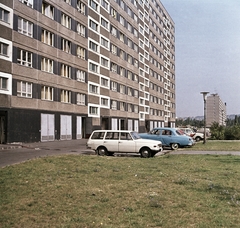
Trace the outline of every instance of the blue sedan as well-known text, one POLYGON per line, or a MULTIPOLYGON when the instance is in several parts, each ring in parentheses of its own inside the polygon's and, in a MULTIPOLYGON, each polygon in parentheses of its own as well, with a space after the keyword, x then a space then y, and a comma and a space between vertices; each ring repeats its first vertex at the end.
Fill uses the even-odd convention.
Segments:
POLYGON ((141 138, 146 139, 150 139, 154 140, 161 141, 163 146, 167 147, 171 147, 172 150, 175 150, 179 148, 180 147, 190 146, 194 145, 194 142, 192 138, 188 136, 187 136, 180 131, 174 128, 154 128, 148 133, 141 133, 139 134, 141 138))

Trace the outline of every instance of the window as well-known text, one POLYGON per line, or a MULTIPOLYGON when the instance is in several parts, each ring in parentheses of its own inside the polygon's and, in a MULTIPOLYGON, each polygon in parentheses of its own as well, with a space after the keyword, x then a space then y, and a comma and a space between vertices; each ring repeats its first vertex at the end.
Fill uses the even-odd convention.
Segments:
POLYGON ((91 93, 98 94, 99 93, 98 90, 98 86, 90 84, 89 87, 89 92, 91 93))
POLYGON ((90 28, 91 28, 96 31, 98 31, 98 24, 94 22, 94 21, 90 19, 90 28))
POLYGON ((107 29, 108 29, 109 25, 108 21, 103 18, 101 18, 101 25, 107 29))
POLYGON ((132 108, 132 104, 128 104, 128 112, 132 112, 133 111, 132 108))
POLYGON ((42 86, 41 91, 41 99, 46 100, 54 101, 53 100, 53 88, 51 87, 46 86, 42 86))
POLYGON ((18 64, 23 65, 28 67, 32 67, 32 53, 24 50, 18 50, 18 54, 17 58, 18 64))
POLYGON ((10 21, 10 12, 0 7, 0 21, 2 21, 6 23, 9 23, 10 21))
POLYGON ((25 4, 30 7, 33 7, 33 0, 18 0, 21 2, 25 4))
POLYGON ((125 77, 125 68, 121 67, 120 68, 120 75, 125 77))
POLYGON ((78 0, 77 1, 77 10, 81 13, 85 15, 85 5, 82 1, 78 0))
POLYGON ((117 11, 113 8, 111 8, 111 16, 116 19, 117 17, 117 11))
POLYGON ((117 65, 115 63, 111 63, 111 68, 112 72, 117 72, 117 65))
POLYGON ((122 50, 120 50, 120 58, 124 60, 125 58, 125 52, 122 50))
POLYGON ((123 10, 124 10, 124 5, 125 5, 123 0, 120 0, 120 5, 123 10))
POLYGON ((20 81, 18 81, 17 84, 17 96, 31 98, 32 96, 32 83, 20 81))
POLYGON ((77 96, 77 105, 85 105, 85 99, 86 95, 84 94, 78 93, 77 96))
POLYGON ((98 107, 90 106, 89 109, 89 114, 94 115, 98 115, 98 107))
POLYGON ((54 44, 54 34, 44 29, 43 28, 42 33, 41 40, 42 42, 47 44, 51 46, 55 45, 54 44))
POLYGON ((123 111, 127 111, 125 109, 126 103, 124 102, 120 102, 120 110, 123 111))
POLYGON ((89 70, 96 73, 98 72, 98 65, 95 64, 90 62, 89 65, 89 70))
POLYGON ((101 58, 101 65, 105 67, 108 67, 109 65, 109 60, 102 57, 101 58))
POLYGON ((85 71, 79 70, 78 71, 77 69, 76 74, 77 81, 85 82, 85 71))
POLYGON ((117 31, 115 27, 112 27, 111 30, 111 34, 116 37, 117 35, 117 31))
POLYGON ((132 29, 132 25, 129 23, 127 23, 127 27, 128 31, 130 31, 131 33, 132 29))
POLYGON ((79 23, 77 25, 77 33, 82 36, 85 37, 85 33, 86 29, 85 26, 79 23))
POLYGON ((111 84, 111 90, 113 91, 117 91, 117 83, 112 81, 111 84))
POLYGON ((18 17, 18 32, 24 34, 24 35, 32 37, 33 35, 33 23, 30 22, 20 17, 18 17))
POLYGON ((116 110, 117 110, 117 101, 112 101, 111 108, 111 109, 116 110))
POLYGON ((102 45, 107 48, 109 48, 109 41, 106 39, 102 37, 101 38, 101 45, 102 45))
POLYGON ((52 19, 54 19, 54 7, 49 4, 45 2, 43 2, 42 5, 42 14, 43 14, 48 17, 52 19))
POLYGON ((67 103, 71 103, 71 92, 66 90, 61 90, 61 102, 67 103))
POLYGON ((71 78, 71 67, 67 65, 63 64, 61 64, 61 76, 69 78, 71 78))
POLYGON ((117 46, 116 46, 112 44, 111 43, 111 48, 112 54, 115 54, 116 56, 117 52, 117 46))
POLYGON ((71 53, 71 42, 68 40, 62 38, 62 50, 67 53, 71 53))
POLYGON ((102 77, 101 80, 101 85, 105 87, 108 87, 109 85, 109 80, 107 79, 102 77))
POLYGON ((77 56, 82 59, 85 60, 85 48, 78 46, 77 49, 77 56))
POLYGON ((67 15, 63 13, 62 12, 61 20, 61 24, 66 27, 70 29, 71 29, 71 17, 70 17, 67 15))
POLYGON ((96 11, 98 10, 98 5, 95 1, 91 0, 90 1, 90 7, 96 11))
POLYGON ((97 52, 98 52, 98 45, 92 41, 89 41, 89 48, 94 51, 97 52))
POLYGON ((108 1, 104 0, 101 0, 101 4, 107 11, 108 9, 109 5, 108 1))
POLYGON ((9 56, 8 49, 9 45, 0 41, 0 55, 9 56))
POLYGON ((42 58, 41 63, 41 70, 44 71, 51 73, 53 73, 53 60, 46 58, 42 58))
POLYGON ((132 56, 128 55, 127 62, 128 60, 128 63, 132 64, 132 56))
POLYGON ((120 41, 124 42, 124 34, 120 32, 120 41))
POLYGON ((71 5, 71 0, 64 0, 64 2, 65 2, 70 5, 71 5))
POLYGON ((123 16, 120 15, 120 22, 124 27, 124 24, 125 20, 123 16))
POLYGON ((120 85, 120 93, 125 94, 126 93, 126 89, 125 85, 120 85))
POLYGON ((0 75, 0 90, 7 90, 8 88, 8 78, 2 77, 0 75))
POLYGON ((109 99, 105 98, 101 98, 101 105, 104 106, 109 106, 109 105, 108 102, 109 104, 109 99))
POLYGON ((128 47, 132 48, 132 40, 128 39, 127 38, 127 43, 128 47))

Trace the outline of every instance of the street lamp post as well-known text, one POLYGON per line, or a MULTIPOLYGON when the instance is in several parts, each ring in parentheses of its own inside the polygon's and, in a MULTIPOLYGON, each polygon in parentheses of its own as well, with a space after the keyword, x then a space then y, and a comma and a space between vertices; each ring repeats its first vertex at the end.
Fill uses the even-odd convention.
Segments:
POLYGON ((203 144, 207 143, 206 142, 206 97, 209 92, 201 92, 202 96, 203 94, 204 106, 204 137, 203 144))

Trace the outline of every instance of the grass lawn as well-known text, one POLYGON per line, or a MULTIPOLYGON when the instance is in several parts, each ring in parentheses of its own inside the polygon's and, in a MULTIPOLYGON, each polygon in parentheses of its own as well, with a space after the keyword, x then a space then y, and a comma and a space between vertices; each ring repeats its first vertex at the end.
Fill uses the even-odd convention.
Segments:
POLYGON ((155 227, 164 227, 168 228, 177 227, 197 227, 202 228, 211 227, 239 227, 240 221, 240 157, 236 156, 188 155, 167 155, 146 159, 138 157, 106 157, 79 155, 70 155, 41 158, 16 165, 10 166, 0 169, 0 227, 52 227, 68 227, 93 228, 97 227, 112 228, 121 228, 134 227, 138 228, 155 227))
POLYGON ((205 145, 202 141, 201 141, 197 143, 192 147, 189 150, 209 151, 240 151, 240 140, 207 140, 205 145))

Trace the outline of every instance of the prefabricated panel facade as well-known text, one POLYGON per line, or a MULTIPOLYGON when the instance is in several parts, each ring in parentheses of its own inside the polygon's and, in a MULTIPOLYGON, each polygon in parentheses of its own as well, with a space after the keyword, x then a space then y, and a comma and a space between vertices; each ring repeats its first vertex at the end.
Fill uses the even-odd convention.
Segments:
POLYGON ((94 129, 127 129, 142 132, 147 131, 154 127, 175 126, 175 24, 159 0, 111 0, 1 0, 0 6, 0 143, 25 142, 64 140, 87 138, 94 129))

